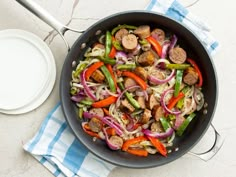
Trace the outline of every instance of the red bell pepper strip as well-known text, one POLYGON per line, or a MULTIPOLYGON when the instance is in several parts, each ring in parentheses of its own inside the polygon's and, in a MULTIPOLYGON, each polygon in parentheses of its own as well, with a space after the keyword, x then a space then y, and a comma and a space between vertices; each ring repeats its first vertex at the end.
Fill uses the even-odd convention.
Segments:
POLYGON ((147 89, 147 85, 145 81, 135 74, 129 71, 126 71, 122 72, 122 75, 128 77, 129 77, 136 81, 144 91, 145 90, 147 89))
POLYGON ((180 93, 175 97, 172 97, 169 102, 167 106, 167 108, 171 110, 177 103, 180 99, 184 97, 186 95, 182 92, 178 92, 180 93))
POLYGON ((115 57, 116 53, 116 49, 113 45, 111 48, 110 54, 109 52, 108 57, 113 58, 115 57))
POLYGON ((127 152, 134 155, 141 156, 145 157, 149 155, 148 154, 147 150, 143 149, 128 149, 127 152))
POLYGON ((187 61, 193 66, 197 73, 199 77, 199 82, 195 85, 198 87, 202 87, 203 81, 202 73, 201 72, 198 66, 194 60, 189 58, 187 58, 187 61))
POLYGON ((156 149, 157 149, 160 154, 166 157, 167 155, 167 151, 165 147, 157 138, 151 137, 148 136, 148 138, 156 149))
POLYGON ((92 107, 96 108, 100 108, 105 107, 115 102, 116 102, 117 98, 118 97, 112 96, 110 96, 106 98, 100 101, 99 101, 92 103, 92 107))
POLYGON ((103 108, 103 112, 104 112, 106 116, 110 116, 110 115, 109 111, 105 108, 103 108))
POLYGON ((130 140, 125 141, 122 147, 123 152, 124 151, 127 151, 130 146, 134 144, 139 143, 139 142, 147 140, 148 139, 144 136, 140 136, 132 139, 128 139, 130 140))
POLYGON ((157 53, 159 57, 161 56, 162 52, 162 47, 156 39, 151 36, 150 36, 145 39, 153 46, 157 53))
POLYGON ((95 63, 88 67, 88 68, 85 73, 85 80, 88 80, 94 71, 95 71, 99 68, 105 64, 102 62, 97 62, 95 63))

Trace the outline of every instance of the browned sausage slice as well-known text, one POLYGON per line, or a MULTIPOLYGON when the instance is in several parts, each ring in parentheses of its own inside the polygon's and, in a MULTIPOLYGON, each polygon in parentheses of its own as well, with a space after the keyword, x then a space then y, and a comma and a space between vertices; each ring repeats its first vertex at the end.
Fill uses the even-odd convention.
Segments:
POLYGON ((169 52, 169 57, 172 62, 177 64, 181 64, 185 62, 187 58, 187 54, 186 54, 185 50, 179 47, 174 47, 176 48, 172 48, 169 52))
POLYGON ((91 118, 91 119, 88 124, 89 124, 90 129, 94 132, 100 132, 102 129, 102 121, 100 119, 93 117, 95 118, 91 118))
POLYGON ((104 117, 104 113, 102 108, 91 108, 89 111, 90 114, 96 115, 100 117, 104 117))
POLYGON ((100 70, 96 70, 96 71, 92 73, 91 78, 96 81, 96 82, 101 83, 104 81, 105 77, 101 71, 100 70))
POLYGON ((152 115, 151 116, 151 111, 149 109, 145 109, 142 116, 141 121, 141 123, 145 124, 148 123, 148 122, 150 119, 152 115))
POLYGON ((139 26, 135 31, 134 29, 134 34, 138 35, 141 39, 144 39, 151 35, 150 28, 150 26, 146 25, 141 25, 143 26, 139 26))
MULTIPOLYGON (((126 88, 137 85, 136 81, 132 79, 127 77, 126 79, 125 77, 124 84, 125 88, 126 88)), ((134 88, 129 90, 130 92, 134 92, 137 88, 134 88)))
POLYGON ((125 99, 121 101, 121 104, 131 112, 134 112, 135 110, 135 108, 129 103, 127 99, 125 99))
POLYGON ((138 60, 137 60, 140 65, 145 66, 149 66, 153 65, 155 58, 155 56, 152 51, 145 51, 147 52, 143 52, 139 57, 138 60))
POLYGON ((137 101, 142 109, 145 109, 146 108, 145 99, 143 96, 139 96, 138 98, 137 96, 137 101))
POLYGON ((194 68, 190 67, 186 69, 183 79, 184 83, 186 83, 188 85, 193 85, 197 83, 198 79, 198 75, 194 68))
POLYGON ((139 67, 139 66, 135 68, 134 73, 138 75, 140 77, 145 81, 147 80, 148 74, 146 70, 142 67, 139 67))
POLYGON ((160 122, 161 121, 155 121, 157 122, 153 122, 151 125, 151 131, 154 132, 163 132, 164 131, 162 126, 160 122))
POLYGON ((164 117, 164 113, 165 113, 162 107, 163 106, 159 106, 158 105, 154 106, 154 107, 152 111, 152 115, 156 121, 159 121, 161 117, 164 117))
POLYGON ((162 43, 164 42, 165 38, 165 32, 161 29, 157 28, 155 29, 151 32, 151 36, 153 37, 158 41, 162 43))
POLYGON ((122 149, 121 148, 123 145, 123 139, 120 137, 116 135, 114 135, 110 137, 109 140, 112 144, 118 147, 118 149, 122 149))
POLYGON ((153 106, 159 106, 160 104, 156 99, 154 95, 155 94, 150 94, 152 95, 149 95, 148 99, 148 103, 147 107, 151 110, 155 107, 153 106))
POLYGON ((120 29, 120 30, 116 32, 115 37, 115 38, 117 41, 121 42, 123 37, 129 34, 128 30, 124 28, 120 29))
POLYGON ((129 51, 131 51, 135 49, 137 47, 138 43, 137 37, 133 34, 130 34, 123 36, 122 40, 122 44, 125 49, 129 51))

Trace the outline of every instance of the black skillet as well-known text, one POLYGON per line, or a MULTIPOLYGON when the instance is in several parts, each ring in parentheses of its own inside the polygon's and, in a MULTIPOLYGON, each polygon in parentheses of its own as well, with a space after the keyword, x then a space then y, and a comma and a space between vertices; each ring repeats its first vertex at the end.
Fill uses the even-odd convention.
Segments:
MULTIPOLYGON (((60 95, 62 108, 66 119, 74 134, 83 145, 91 152, 100 158, 115 165, 132 168, 143 168, 154 167, 166 164, 179 158, 191 150, 199 141, 205 133, 210 125, 215 111, 217 101, 218 89, 216 72, 211 58, 204 47, 194 33, 181 24, 165 16, 156 13, 144 11, 129 11, 112 15, 99 21, 87 29, 75 42, 69 51, 64 63, 61 74, 60 85, 60 95), (91 137, 86 134, 81 127, 81 122, 77 120, 77 110, 70 98, 70 87, 71 75, 73 68, 71 63, 75 61, 77 62, 82 59, 87 48, 97 41, 100 35, 98 34, 104 34, 107 29, 111 30, 119 24, 140 25, 149 25, 152 27, 158 27, 168 32, 175 33, 178 37, 178 42, 187 52, 189 57, 197 61, 204 78, 203 89, 205 100, 208 104, 206 115, 202 111, 198 112, 196 118, 191 123, 184 134, 180 137, 175 138, 173 147, 169 148, 173 151, 166 157, 159 155, 150 155, 144 158, 136 156, 120 151, 111 151, 104 142, 99 140, 94 142, 91 137)), ((70 29, 56 21, 53 17, 36 4, 29 0, 16 0, 60 33, 59 34, 63 37, 64 32, 70 29)), ((218 151, 221 145, 219 134, 215 131, 216 138, 213 146, 207 155, 208 160, 214 155, 213 151, 218 151)), ((202 159, 206 158, 203 153, 199 154, 202 159)))

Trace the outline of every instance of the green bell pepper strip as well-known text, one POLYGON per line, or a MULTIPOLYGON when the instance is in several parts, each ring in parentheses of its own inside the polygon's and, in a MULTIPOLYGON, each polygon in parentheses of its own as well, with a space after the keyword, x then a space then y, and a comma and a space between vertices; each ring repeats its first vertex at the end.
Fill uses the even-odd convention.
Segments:
POLYGON ((119 64, 121 65, 117 65, 117 69, 120 70, 131 70, 135 69, 136 65, 134 64, 119 64))
POLYGON ((83 117, 83 108, 81 107, 79 108, 78 109, 78 118, 81 120, 83 117))
MULTIPOLYGON (((129 102, 134 108, 139 109, 140 107, 139 103, 138 103, 128 91, 127 91, 123 94, 125 94, 125 96, 129 102)), ((118 82, 118 85, 119 87, 122 91, 126 89, 125 88, 124 85, 120 82, 118 82)))
POLYGON ((76 70, 74 74, 73 74, 76 79, 84 69, 85 69, 88 64, 87 63, 83 63, 81 64, 80 64, 78 68, 76 70))
POLYGON ((169 69, 173 69, 184 70, 188 68, 189 66, 190 68, 190 64, 173 64, 169 63, 171 64, 165 64, 165 68, 169 69))
MULTIPOLYGON (((182 109, 182 108, 184 104, 184 98, 182 98, 177 102, 176 106, 178 109, 182 109)), ((185 95, 186 95, 186 94, 190 88, 191 87, 187 86, 183 88, 182 91, 185 95)))
POLYGON ((108 57, 97 56, 96 58, 105 63, 105 64, 109 64, 114 65, 116 64, 116 60, 113 59, 108 57))
POLYGON ((84 99, 79 102, 84 105, 91 106, 93 102, 93 101, 86 99, 84 99))
POLYGON ((178 136, 182 136, 182 135, 192 120, 196 115, 195 113, 191 113, 184 121, 177 130, 176 132, 178 136))
POLYGON ((101 66, 101 70, 105 76, 106 79, 110 88, 111 92, 116 93, 116 88, 115 83, 109 71, 106 66, 102 65, 104 66, 101 66))
POLYGON ((139 40, 139 42, 141 45, 145 45, 149 43, 146 39, 141 39, 143 40, 139 40))
POLYGON ((177 97, 180 91, 180 89, 182 81, 183 74, 183 70, 177 70, 176 73, 176 80, 175 84, 174 97, 177 97))
POLYGON ((70 94, 72 95, 76 95, 77 93, 77 88, 75 87, 71 87, 70 94))
POLYGON ((109 57, 108 56, 111 50, 112 44, 112 37, 110 31, 106 31, 105 42, 105 57, 109 57))
POLYGON ((163 128, 164 128, 165 131, 172 126, 170 126, 170 125, 166 119, 166 118, 161 117, 160 120, 161 123, 163 128))
POLYGON ((116 27, 112 29, 111 34, 112 35, 113 35, 119 30, 123 28, 128 29, 133 29, 134 30, 138 28, 135 26, 123 24, 124 25, 119 25, 116 27))
POLYGON ((124 50, 119 41, 115 40, 112 40, 112 44, 116 49, 116 50, 120 51, 124 50))

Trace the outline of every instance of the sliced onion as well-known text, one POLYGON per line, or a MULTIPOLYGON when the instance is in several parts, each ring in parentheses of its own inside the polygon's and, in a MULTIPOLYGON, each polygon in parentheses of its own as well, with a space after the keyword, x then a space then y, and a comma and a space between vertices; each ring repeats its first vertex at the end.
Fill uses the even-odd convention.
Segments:
POLYGON ((168 90, 166 90, 161 96, 161 101, 160 99, 161 103, 161 104, 165 111, 171 114, 177 115, 181 113, 181 111, 180 110, 174 111, 171 110, 167 108, 166 104, 165 103, 165 99, 167 95, 174 92, 174 90, 172 89, 168 90))
POLYGON ((91 90, 88 86, 85 79, 85 73, 87 69, 86 69, 82 71, 80 75, 81 84, 84 86, 84 90, 87 96, 96 101, 97 99, 95 95, 93 94, 91 90))
POLYGON ((170 46, 170 43, 171 42, 167 41, 163 44, 162 49, 161 58, 166 58, 169 46, 170 46))
POLYGON ((197 105, 197 111, 198 111, 203 107, 204 103, 204 96, 202 92, 197 88, 195 86, 194 90, 194 94, 193 95, 195 101, 197 105))
POLYGON ((120 147, 114 144, 110 141, 106 131, 106 128, 103 128, 103 130, 105 137, 106 142, 110 149, 115 150, 116 150, 120 149, 120 147))
POLYGON ((121 51, 117 51, 115 57, 117 59, 127 59, 127 54, 125 52, 121 51))
POLYGON ((173 47, 174 49, 174 47, 176 44, 178 39, 176 35, 174 34, 171 39, 171 42, 169 48, 169 52, 173 47))
POLYGON ((143 133, 148 136, 157 138, 164 139, 171 136, 173 134, 174 130, 173 128, 169 128, 166 130, 167 131, 162 133, 156 132, 152 132, 151 130, 147 129, 143 129, 143 133))
POLYGON ((132 52, 128 53, 129 54, 126 56, 130 57, 134 57, 132 56, 137 55, 139 54, 141 47, 139 43, 134 50, 132 52))
POLYGON ((176 114, 176 118, 174 128, 176 129, 180 128, 179 127, 184 121, 185 120, 183 116, 177 115, 176 114))
POLYGON ((144 96, 145 100, 148 100, 148 95, 147 90, 138 91, 138 90, 134 93, 138 96, 144 96))
POLYGON ((148 79, 152 82, 156 84, 163 84, 169 81, 173 78, 175 74, 175 70, 174 69, 170 72, 172 73, 166 78, 162 80, 155 77, 151 75, 148 75, 148 79))
POLYGON ((120 125, 115 122, 111 120, 111 119, 115 120, 109 116, 105 116, 107 117, 102 118, 103 123, 104 123, 115 129, 116 133, 120 136, 124 133, 123 132, 121 129, 120 125))
POLYGON ((83 113, 83 117, 89 119, 93 118, 94 117, 101 119, 102 119, 102 117, 95 114, 89 113, 91 112, 84 111, 83 113))
POLYGON ((134 126, 134 121, 132 117, 130 115, 126 114, 126 118, 127 117, 129 121, 128 125, 126 125, 126 129, 129 131, 133 130, 134 126))

